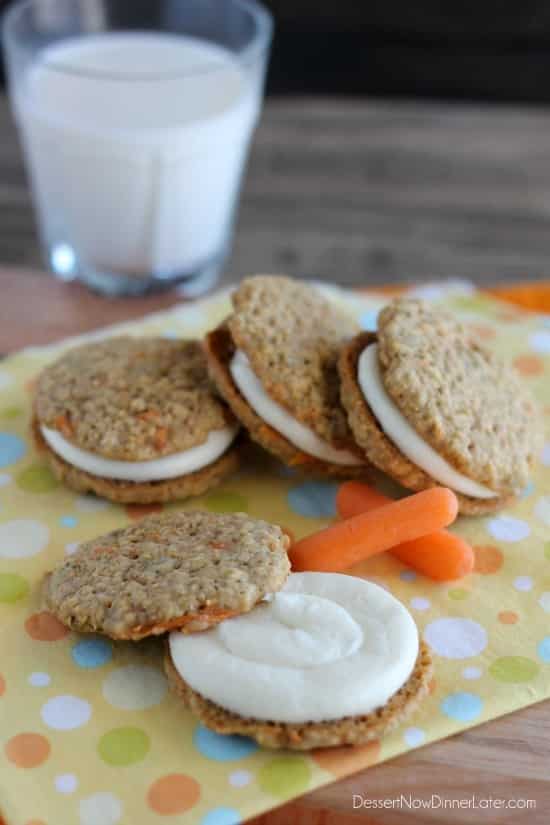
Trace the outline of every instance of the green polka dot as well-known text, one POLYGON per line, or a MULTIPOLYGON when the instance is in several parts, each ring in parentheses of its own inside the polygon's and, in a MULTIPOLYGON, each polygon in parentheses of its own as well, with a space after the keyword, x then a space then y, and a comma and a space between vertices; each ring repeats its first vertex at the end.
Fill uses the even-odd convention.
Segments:
POLYGON ((246 512, 248 504, 247 499, 242 495, 238 493, 229 491, 218 491, 209 495, 206 499, 206 505, 209 510, 220 513, 235 512, 246 512))
POLYGON ((272 759, 263 766, 258 775, 258 781, 261 789, 266 793, 279 798, 287 798, 305 792, 309 786, 310 776, 310 768, 305 758, 297 756, 283 756, 272 759))
POLYGON ((469 595, 469 591, 463 588, 453 588, 448 590, 448 597, 455 600, 461 600, 466 599, 469 595))
POLYGON ((0 602, 7 603, 13 603, 25 597, 29 590, 29 585, 26 579, 17 574, 9 573, 2 573, 0 576, 0 602))
POLYGON ((489 670, 490 675, 498 681, 508 683, 516 683, 529 681, 534 678, 538 674, 540 669, 538 664, 534 661, 525 657, 519 656, 508 656, 498 658, 490 665, 489 670))
POLYGON ((0 412, 0 418, 7 420, 12 420, 17 418, 23 414, 23 408, 16 406, 10 406, 3 408, 0 412))
POLYGON ((547 542, 544 547, 544 555, 546 559, 550 561, 550 542, 547 542))
POLYGON ((22 471, 17 475, 16 482, 19 487, 26 492, 37 493, 43 493, 50 492, 58 486, 58 482, 48 467, 41 464, 33 464, 22 471))
POLYGON ((98 745, 99 754, 102 760, 111 766, 124 766, 136 763, 144 759, 150 748, 150 738, 142 729, 133 727, 121 727, 113 729, 102 736, 98 745))

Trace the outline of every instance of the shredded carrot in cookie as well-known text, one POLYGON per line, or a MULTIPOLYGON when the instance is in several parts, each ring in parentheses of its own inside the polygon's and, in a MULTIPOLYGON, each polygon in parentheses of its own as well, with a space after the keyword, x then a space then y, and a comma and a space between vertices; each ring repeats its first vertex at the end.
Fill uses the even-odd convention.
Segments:
POLYGON ((166 427, 157 427, 153 438, 153 442, 155 447, 160 450, 166 446, 168 435, 168 431, 166 427))
POLYGON ((143 412, 138 414, 137 418, 142 421, 149 421, 157 419, 160 415, 160 411, 153 409, 148 409, 143 412))
POLYGON ((54 421, 54 425, 57 430, 64 436, 68 439, 74 435, 74 430, 69 414, 61 413, 55 417, 54 421))

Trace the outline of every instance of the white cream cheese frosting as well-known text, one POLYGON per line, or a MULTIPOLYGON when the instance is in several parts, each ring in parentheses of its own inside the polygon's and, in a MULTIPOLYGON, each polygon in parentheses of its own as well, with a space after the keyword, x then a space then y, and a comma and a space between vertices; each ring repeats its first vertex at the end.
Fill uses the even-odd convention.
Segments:
POLYGON ((229 366, 233 380, 246 400, 258 415, 292 443, 296 447, 310 455, 330 463, 347 466, 356 466, 363 463, 360 458, 347 450, 335 448, 321 439, 314 431, 297 420, 285 409, 271 398, 265 391, 260 381, 252 369, 246 354, 238 349, 233 356, 229 366))
POLYGON ((171 479, 192 473, 213 463, 225 452, 237 435, 238 426, 228 427, 210 432, 205 442, 193 448, 156 459, 135 462, 109 459, 81 449, 68 441, 56 430, 41 426, 41 433, 50 448, 66 462, 79 469, 98 477, 139 483, 171 479))
POLYGON ((291 574, 282 590, 250 612, 226 621, 203 633, 187 635, 176 632, 170 633, 169 642, 173 664, 186 683, 199 694, 227 710, 244 717, 288 723, 319 722, 366 714, 384 705, 408 680, 415 666, 419 648, 417 627, 407 609, 387 591, 371 582, 343 574, 306 572, 291 574))
POLYGON ((374 343, 364 349, 358 360, 357 379, 364 397, 381 427, 388 437, 411 462, 423 470, 432 478, 441 484, 470 497, 482 499, 496 498, 497 494, 485 486, 459 473, 420 436, 404 416, 385 390, 380 372, 378 357, 378 345, 374 343))

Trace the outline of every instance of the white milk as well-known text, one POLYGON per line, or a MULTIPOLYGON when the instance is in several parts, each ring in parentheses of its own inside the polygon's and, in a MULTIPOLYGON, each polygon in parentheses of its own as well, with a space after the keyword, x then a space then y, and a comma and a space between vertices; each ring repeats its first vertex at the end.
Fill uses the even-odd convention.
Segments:
POLYGON ((190 272, 224 253, 248 144, 260 105, 260 90, 229 51, 195 38, 169 34, 121 32, 70 39, 46 49, 20 81, 15 93, 15 108, 21 129, 45 242, 50 250, 72 248, 83 270, 115 272, 134 277, 169 277, 190 272))

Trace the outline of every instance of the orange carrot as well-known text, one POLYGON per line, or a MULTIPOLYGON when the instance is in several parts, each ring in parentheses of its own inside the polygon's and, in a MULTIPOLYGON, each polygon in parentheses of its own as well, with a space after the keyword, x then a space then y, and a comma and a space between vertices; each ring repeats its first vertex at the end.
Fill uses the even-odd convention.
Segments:
POLYGON ((457 517, 458 505, 455 494, 447 488, 435 487, 377 508, 373 511, 362 513, 304 538, 295 543, 289 554, 293 570, 341 571, 360 561, 404 542, 418 538, 450 524, 457 517))
MULTIPOLYGON (((460 578, 470 573, 474 565, 474 554, 470 545, 459 537, 443 529, 420 538, 405 542, 390 549, 391 554, 409 566, 430 578, 440 581, 446 581, 460 578)), ((391 500, 376 490, 363 483, 351 481, 342 484, 339 488, 336 500, 338 514, 345 519, 387 504, 391 500)))

